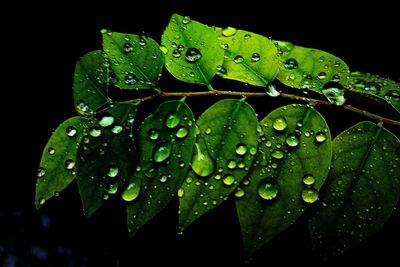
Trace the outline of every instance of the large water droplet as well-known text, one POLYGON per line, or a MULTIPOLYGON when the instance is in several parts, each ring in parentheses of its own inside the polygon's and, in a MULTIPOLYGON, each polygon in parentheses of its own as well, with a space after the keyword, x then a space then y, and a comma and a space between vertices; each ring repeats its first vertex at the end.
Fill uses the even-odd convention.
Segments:
POLYGON ((187 128, 183 127, 182 127, 178 129, 176 133, 176 137, 181 139, 186 137, 187 136, 189 132, 187 128))
POLYGON ((114 117, 107 115, 105 116, 104 116, 100 119, 99 124, 102 127, 106 127, 111 126, 114 122, 114 117))
POLYGON ((169 158, 170 154, 171 154, 171 150, 170 145, 163 144, 155 147, 153 153, 153 157, 154 161, 159 163, 164 161, 169 158))
POLYGON ((37 177, 40 178, 44 176, 46 174, 47 170, 45 168, 41 167, 40 166, 37 170, 37 177))
POLYGON ((89 133, 92 137, 99 137, 101 134, 101 129, 99 128, 100 127, 94 126, 90 128, 89 133))
POLYGON ((298 146, 299 142, 299 138, 294 134, 289 134, 286 138, 286 142, 288 146, 293 147, 294 147, 298 146))
POLYGON ((305 185, 312 185, 315 183, 315 179, 314 176, 310 174, 307 174, 303 176, 302 180, 305 185))
POLYGON ((196 48, 189 48, 186 53, 185 56, 187 62, 192 63, 198 62, 201 59, 202 55, 200 51, 196 48))
POLYGON ((238 64, 243 62, 244 60, 244 58, 242 56, 238 55, 234 57, 233 61, 236 63, 238 63, 238 64))
POLYGON ((149 138, 151 140, 157 140, 159 137, 159 132, 158 130, 153 128, 154 129, 149 130, 149 134, 148 132, 149 138))
POLYGON ((315 138, 316 142, 321 143, 325 142, 327 138, 325 133, 323 132, 317 132, 315 136, 315 138))
POLYGON ((261 180, 258 186, 258 193, 261 198, 267 200, 271 200, 277 197, 277 196, 279 192, 279 186, 275 179, 270 178, 266 178, 266 179, 261 180))
POLYGON ((119 172, 119 169, 117 165, 115 164, 111 164, 108 168, 107 172, 107 176, 112 178, 117 176, 119 172))
POLYGON ((74 168, 75 164, 75 162, 71 159, 67 159, 64 163, 67 170, 72 170, 74 168))
POLYGON ((73 126, 68 126, 66 129, 66 134, 70 137, 74 137, 76 135, 77 131, 77 129, 73 126))
POLYGON ((313 188, 306 188, 305 190, 304 188, 301 194, 303 201, 307 203, 313 203, 317 201, 318 199, 318 191, 317 191, 313 188))
POLYGON ((239 143, 236 147, 236 154, 240 156, 245 155, 247 152, 247 146, 245 144, 241 143, 240 145, 239 143))
POLYGON ((51 147, 48 148, 48 152, 50 155, 54 155, 56 152, 55 148, 51 147))
POLYGON ((273 123, 273 128, 278 131, 282 131, 286 129, 287 127, 287 123, 285 118, 281 117, 280 117, 276 119, 275 119, 273 123))
POLYGON ((135 84, 137 80, 137 79, 134 73, 132 72, 131 72, 125 75, 125 83, 129 85, 135 84))
POLYGON ((237 33, 237 29, 233 27, 227 26, 229 27, 224 28, 222 31, 222 35, 226 37, 230 37, 236 34, 237 33))
POLYGON ((287 59, 284 64, 284 67, 287 69, 292 70, 297 68, 298 67, 298 63, 295 59, 291 58, 289 59, 287 59))
POLYGON ((271 156, 276 159, 282 159, 284 156, 284 152, 278 149, 277 149, 275 150, 271 153, 271 156))
POLYGON ((202 151, 200 145, 196 143, 195 146, 194 152, 191 163, 191 167, 194 172, 198 175, 202 177, 206 177, 213 173, 213 172, 215 168, 214 163, 212 159, 207 152, 208 151, 202 151))
POLYGON ((166 124, 167 127, 172 129, 173 128, 177 127, 179 125, 181 118, 179 114, 177 113, 171 113, 167 115, 165 124, 166 124))
POLYGON ((252 56, 251 60, 253 61, 251 62, 258 62, 260 59, 260 54, 258 53, 253 53, 252 56))
POLYGON ((127 187, 121 195, 122 199, 128 202, 131 201, 135 200, 138 196, 140 191, 140 183, 136 182, 130 182, 127 187))
POLYGON ((231 174, 226 174, 223 178, 223 183, 228 186, 232 185, 235 181, 235 179, 233 175, 231 174))

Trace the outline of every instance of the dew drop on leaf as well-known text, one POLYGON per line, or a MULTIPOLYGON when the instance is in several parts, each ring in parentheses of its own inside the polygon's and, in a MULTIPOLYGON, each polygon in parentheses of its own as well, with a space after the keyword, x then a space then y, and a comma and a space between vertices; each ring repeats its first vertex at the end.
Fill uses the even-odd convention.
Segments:
POLYGON ((257 154, 257 148, 255 147, 251 147, 249 151, 252 156, 253 154, 253 156, 257 154))
POLYGON ((168 128, 174 128, 178 126, 181 120, 180 115, 177 113, 170 113, 169 115, 168 113, 165 124, 168 128))
POLYGON ((179 198, 180 196, 180 198, 184 196, 184 189, 183 188, 179 188, 177 194, 179 198))
POLYGON ((327 98, 329 102, 335 105, 343 105, 345 102, 344 94, 344 90, 337 88, 329 88, 327 89, 323 89, 322 92, 327 98))
POLYGON ((202 177, 206 177, 210 175, 214 172, 215 167, 213 161, 206 151, 201 151, 201 150, 200 146, 196 143, 195 145, 194 152, 191 163, 191 167, 194 172, 198 175, 202 177))
POLYGON ((44 205, 46 200, 44 199, 46 198, 42 198, 42 197, 38 199, 38 201, 40 205, 44 205))
POLYGON ((257 192, 260 197, 265 200, 271 200, 277 197, 277 196, 279 192, 279 187, 275 179, 270 178, 266 178, 266 179, 261 180, 258 186, 257 192))
POLYGON ((134 73, 132 72, 131 72, 125 75, 125 83, 129 85, 135 84, 137 81, 137 79, 134 73))
POLYGON ((163 45, 162 46, 161 44, 160 49, 165 56, 168 52, 168 48, 163 45))
POLYGON ((149 134, 148 132, 149 138, 151 140, 157 140, 159 137, 159 132, 158 130, 153 128, 154 129, 149 130, 149 134))
POLYGON ((276 119, 275 119, 273 123, 273 128, 278 131, 282 131, 286 129, 287 127, 287 123, 285 118, 281 117, 280 117, 276 119))
POLYGON ((227 26, 229 27, 224 28, 222 31, 222 35, 226 37, 230 37, 236 34, 237 33, 237 29, 233 27, 227 26))
POLYGON ((113 178, 117 176, 119 172, 119 169, 117 165, 115 164, 111 164, 108 168, 107 172, 107 176, 111 178, 113 178))
POLYGON ((237 165, 235 161, 233 160, 228 160, 228 161, 227 165, 228 169, 232 169, 236 168, 237 165))
POLYGON ((200 51, 196 48, 189 48, 186 53, 185 56, 187 62, 192 63, 198 62, 201 59, 202 55, 200 51))
POLYGON ((291 147, 297 147, 299 143, 299 138, 294 134, 289 134, 286 138, 286 144, 291 147))
POLYGON ((71 159, 67 159, 64 163, 67 170, 72 170, 74 168, 75 164, 75 162, 71 159))
POLYGON ((191 18, 188 16, 184 16, 182 20, 182 24, 186 25, 190 23, 191 22, 191 18))
POLYGON ((233 61, 236 63, 238 63, 238 64, 243 62, 244 60, 244 58, 242 56, 238 55, 234 57, 233 61))
POLYGON ((160 180, 161 183, 165 183, 168 179, 169 178, 165 175, 162 175, 159 180, 160 180))
POLYGON ((109 184, 108 184, 106 189, 108 194, 116 194, 118 190, 118 183, 111 183, 109 184))
POLYGON ((287 59, 284 64, 284 66, 286 69, 293 70, 297 68, 298 67, 298 63, 295 59, 291 58, 289 59, 287 59))
POLYGON ((135 200, 138 196, 140 191, 140 185, 139 183, 131 182, 133 183, 129 183, 127 187, 121 195, 122 199, 128 202, 131 201, 135 200))
POLYGON ((318 191, 317 191, 313 188, 310 187, 310 188, 303 189, 301 196, 304 202, 309 203, 313 203, 317 201, 318 199, 318 191))
POLYGON ((77 130, 76 128, 72 126, 68 126, 66 129, 66 134, 70 137, 74 137, 76 135, 77 131, 77 130))
POLYGON ((251 62, 258 62, 260 59, 260 54, 258 53, 253 53, 252 56, 251 60, 253 61, 251 62))
POLYGON ((178 49, 174 49, 172 53, 173 57, 178 58, 181 56, 181 51, 178 49))
POLYGON ((315 136, 315 138, 316 142, 321 143, 325 142, 327 138, 325 133, 323 132, 317 132, 315 136))
POLYGON ((236 153, 237 155, 242 156, 246 154, 247 153, 247 149, 246 145, 241 143, 242 144, 238 144, 236 147, 236 153))
POLYGON ((55 148, 51 147, 48 148, 48 152, 50 155, 54 155, 56 152, 55 148))
POLYGON ((154 148, 153 157, 154 161, 158 163, 162 162, 169 158, 169 157, 171 153, 171 149, 169 145, 163 144, 161 145, 159 145, 154 148))
POLYGON ((313 175, 309 174, 307 174, 303 176, 302 181, 305 185, 313 185, 315 183, 315 179, 313 175))
POLYGON ((211 134, 212 131, 211 128, 207 128, 205 131, 205 132, 207 135, 211 134))
POLYGON ((131 43, 130 42, 126 42, 123 46, 123 51, 124 49, 125 53, 129 53, 133 51, 133 47, 131 43))
POLYGON ((235 192, 234 194, 236 196, 234 197, 241 198, 245 195, 245 191, 240 187, 238 187, 235 192))
POLYGON ((45 168, 41 167, 40 166, 37 170, 37 177, 40 178, 41 178, 46 174, 47 170, 45 168))
POLYGON ((102 127, 107 127, 111 126, 114 122, 114 117, 110 116, 104 116, 100 119, 99 124, 102 127))
POLYGON ((271 153, 271 156, 276 159, 282 159, 284 156, 284 152, 278 149, 277 149, 275 150, 271 153))
POLYGON ((326 78, 326 76, 327 76, 325 72, 320 72, 317 77, 318 77, 318 79, 322 80, 326 78))
POLYGON ((89 133, 92 137, 99 137, 101 134, 101 129, 98 127, 94 126, 90 128, 89 133))
POLYGON ((235 181, 235 179, 233 175, 231 174, 226 174, 223 178, 223 183, 228 186, 232 185, 235 181))
POLYGON ((111 130, 112 133, 117 134, 121 133, 123 129, 124 128, 120 125, 114 125, 114 126, 111 130))
POLYGON ((181 139, 186 137, 188 135, 189 131, 187 128, 183 127, 182 127, 178 129, 176 133, 176 137, 181 139))

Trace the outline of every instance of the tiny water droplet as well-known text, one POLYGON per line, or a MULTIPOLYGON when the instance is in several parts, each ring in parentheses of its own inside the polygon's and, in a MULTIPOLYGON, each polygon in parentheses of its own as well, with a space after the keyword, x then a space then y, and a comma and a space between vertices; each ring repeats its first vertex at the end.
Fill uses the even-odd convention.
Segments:
POLYGON ((181 120, 181 118, 179 114, 177 113, 170 113, 169 115, 168 113, 165 124, 168 128, 174 128, 178 126, 181 120))
POLYGON ((245 144, 241 143, 242 144, 238 144, 236 147, 236 154, 240 156, 242 156, 246 154, 247 152, 247 146, 245 144))
POLYGON ((182 20, 182 24, 186 25, 190 23, 191 22, 191 18, 188 16, 184 16, 182 20))
POLYGON ((115 164, 111 164, 108 168, 107 172, 107 176, 111 178, 113 178, 117 176, 119 172, 119 169, 117 165, 115 164))
POLYGON ((226 174, 223 178, 223 183, 228 186, 232 185, 235 181, 235 179, 233 175, 231 174, 226 174))
POLYGON ((315 179, 314 176, 310 174, 307 174, 303 176, 302 180, 305 185, 312 185, 315 183, 315 179))
POLYGON ((252 56, 251 60, 253 61, 251 62, 258 62, 260 59, 260 54, 258 53, 253 53, 252 56))
POLYGON ((211 128, 207 128, 205 131, 205 132, 207 135, 211 134, 212 131, 211 128))
POLYGON ((137 79, 134 73, 132 72, 131 72, 125 75, 125 83, 129 85, 135 84, 137 80, 137 79))
POLYGON ((154 128, 148 131, 150 132, 148 133, 150 141, 151 140, 157 140, 159 137, 159 131, 156 129, 154 128))
POLYGON ((226 37, 230 37, 236 34, 237 33, 237 29, 233 27, 227 26, 229 27, 224 28, 222 31, 222 35, 226 37))
POLYGON ((235 161, 233 160, 229 160, 227 164, 228 169, 232 169, 236 168, 237 165, 235 161))
POLYGON ((200 51, 196 48, 189 48, 186 53, 185 56, 187 62, 192 63, 198 62, 201 59, 202 55, 200 51))
POLYGON ((38 201, 40 205, 44 205, 46 200, 46 199, 41 197, 41 198, 38 199, 38 201))
POLYGON ((244 60, 244 58, 242 56, 238 55, 234 57, 233 61, 238 64, 243 62, 244 60))
POLYGON ((41 167, 40 166, 37 170, 37 177, 40 178, 44 176, 46 174, 47 170, 45 168, 41 167))
POLYGON ((48 148, 48 152, 50 155, 54 155, 56 151, 55 148, 51 147, 48 148))
POLYGON ((66 129, 66 134, 70 137, 74 137, 76 135, 77 131, 77 130, 76 128, 72 126, 68 126, 66 129))
POLYGON ((144 173, 147 178, 154 178, 157 174, 158 173, 157 169, 153 168, 150 168, 146 170, 145 171, 144 173))
POLYGON ((241 170, 242 169, 245 167, 245 163, 242 161, 241 160, 238 164, 238 166, 241 170))
POLYGON ((116 194, 118 190, 118 183, 110 183, 109 185, 108 183, 106 190, 108 194, 116 194))
POLYGON ((161 44, 160 49, 165 56, 168 52, 168 48, 162 45, 161 44))
POLYGON ((99 128, 100 127, 94 126, 90 128, 89 133, 92 137, 99 137, 101 134, 101 129, 99 128))
POLYGON ((166 175, 162 175, 159 180, 160 180, 161 183, 165 183, 167 181, 168 177, 166 175))
POLYGON ((257 148, 255 147, 251 147, 249 151, 252 156, 253 154, 253 156, 257 154, 257 148))
POLYGON ((67 159, 64 163, 67 170, 72 170, 74 168, 75 164, 75 162, 71 159, 67 159))
POLYGON ((107 116, 103 116, 99 122, 99 125, 102 127, 106 127, 111 126, 114 122, 114 117, 106 115, 107 116))
POLYGON ((140 191, 140 184, 136 182, 132 182, 128 184, 128 185, 124 191, 121 195, 122 199, 128 202, 135 200, 138 196, 140 191))
POLYGON ((277 159, 281 159, 285 156, 284 155, 283 151, 282 151, 278 149, 277 149, 273 151, 271 155, 273 158, 277 159))
POLYGON ((181 139, 186 137, 188 135, 189 131, 187 128, 183 127, 182 127, 178 129, 176 133, 176 137, 181 139))
POLYGON ((184 196, 184 189, 183 188, 179 188, 177 194, 179 198, 180 196, 180 198, 184 196))
POLYGON ((164 161, 170 157, 171 151, 170 145, 162 144, 155 147, 153 153, 153 158, 155 162, 160 163, 164 161))
POLYGON ((217 74, 219 75, 223 75, 221 76, 227 75, 227 71, 226 68, 220 65, 218 65, 216 69, 217 69, 217 74))
POLYGON ((261 180, 258 186, 258 194, 262 199, 269 200, 276 198, 279 192, 279 186, 275 179, 270 178, 266 178, 266 179, 261 180))
POLYGON ((284 64, 284 66, 286 69, 293 70, 297 68, 298 67, 298 63, 295 59, 291 58, 289 59, 287 59, 284 64))
POLYGON ((194 72, 190 72, 189 75, 191 77, 195 77, 195 73, 194 72))
POLYGON ((278 131, 282 131, 286 129, 287 127, 287 123, 285 118, 281 117, 280 117, 276 119, 275 119, 273 123, 273 128, 278 131))
POLYGON ((317 191, 313 188, 306 188, 305 190, 304 188, 301 195, 304 202, 309 203, 313 203, 317 201, 318 199, 318 191, 317 191))
POLYGON ((241 198, 245 195, 245 191, 240 187, 238 187, 235 192, 234 194, 236 196, 234 197, 241 198))
POLYGON ((250 34, 245 34, 244 37, 245 40, 247 40, 252 37, 251 36, 250 34))
POLYGON ((133 47, 131 43, 130 42, 126 42, 123 46, 123 48, 125 52, 125 53, 129 53, 133 51, 133 47))
POLYGON ((327 76, 325 72, 320 72, 317 77, 318 77, 318 79, 322 80, 326 78, 326 76, 327 76))
POLYGON ((111 130, 112 133, 117 134, 121 133, 123 129, 124 128, 120 125, 115 125, 111 130))
POLYGON ((172 53, 173 57, 178 58, 181 56, 181 51, 178 49, 174 49, 172 53))
POLYGON ((316 142, 321 143, 325 142, 327 138, 325 133, 323 132, 317 132, 315 136, 315 138, 316 142))

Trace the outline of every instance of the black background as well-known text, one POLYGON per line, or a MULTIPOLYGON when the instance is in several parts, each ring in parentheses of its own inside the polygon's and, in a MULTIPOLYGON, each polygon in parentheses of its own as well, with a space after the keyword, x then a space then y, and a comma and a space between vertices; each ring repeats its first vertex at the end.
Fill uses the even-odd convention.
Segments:
MULTIPOLYGON (((354 7, 332 2, 294 5, 286 1, 266 3, 246 1, 236 4, 232 2, 218 2, 190 1, 142 1, 120 2, 113 1, 86 6, 71 3, 27 4, 22 3, 3 9, 1 41, 3 63, 2 112, 3 151, 6 158, 1 160, 0 243, 0 264, 7 266, 131 266, 171 264, 178 266, 221 264, 241 265, 244 261, 240 231, 232 200, 225 203, 196 222, 181 236, 177 236, 177 200, 173 202, 132 239, 127 238, 123 205, 118 199, 111 200, 89 220, 83 218, 76 184, 72 185, 56 199, 50 201, 39 211, 34 211, 34 197, 35 175, 42 151, 53 129, 64 120, 74 115, 71 87, 75 63, 84 53, 101 48, 100 29, 105 28, 115 31, 148 35, 158 41, 173 12, 185 15, 208 25, 233 26, 280 40, 287 40, 300 45, 322 49, 338 56, 347 62, 351 69, 379 74, 399 81, 400 74, 398 50, 398 15, 394 7, 382 2, 354 7)), ((311 265, 371 262, 383 264, 397 260, 400 215, 396 211, 383 229, 359 247, 342 255, 324 261, 311 248, 306 226, 306 220, 302 219, 259 251, 250 263, 256 265, 280 265, 305 263, 311 265)), ((334 135, 364 118, 337 109, 319 110, 327 119, 334 135)), ((273 108, 286 103, 280 99, 273 103, 264 103, 259 100, 250 100, 262 118, 273 108)), ((183 90, 192 86, 175 81, 164 71, 161 87, 183 90)), ((197 115, 211 104, 210 98, 187 101, 197 115)), ((216 79, 215 84, 229 86, 244 86, 234 82, 221 83, 216 79)), ((142 110, 142 116, 154 109, 155 104, 149 104, 148 110, 142 110)))

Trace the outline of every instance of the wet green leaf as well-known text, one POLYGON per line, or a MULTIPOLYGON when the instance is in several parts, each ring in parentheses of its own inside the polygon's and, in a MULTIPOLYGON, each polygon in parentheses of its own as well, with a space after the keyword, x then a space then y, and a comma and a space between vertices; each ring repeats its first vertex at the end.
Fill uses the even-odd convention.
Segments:
POLYGON ((181 226, 185 228, 195 220, 227 199, 247 174, 253 162, 254 156, 257 152, 257 134, 256 130, 258 122, 253 109, 243 100, 226 99, 218 102, 205 111, 200 117, 197 123, 200 129, 200 134, 197 139, 197 144, 194 153, 191 165, 192 166, 182 187, 184 193, 180 200, 180 210, 179 221, 181 226))
POLYGON ((210 82, 217 71, 217 67, 222 65, 224 58, 224 53, 217 38, 217 34, 209 27, 196 21, 191 20, 189 17, 183 17, 174 13, 169 23, 162 36, 162 48, 165 52, 166 66, 167 70, 176 78, 184 82, 205 84, 211 89, 210 82))
POLYGON ((106 30, 102 30, 103 40, 103 48, 107 55, 108 60, 116 76, 114 84, 122 89, 158 89, 158 83, 164 62, 164 57, 156 41, 149 37, 123 33, 113 32, 106 30))
POLYGON ((72 182, 75 177, 75 165, 78 146, 91 122, 87 119, 80 117, 72 117, 59 125, 50 138, 44 149, 37 174, 36 193, 35 203, 37 208, 44 204, 44 202, 54 196, 56 196, 72 182))
POLYGON ((357 124, 337 136, 333 142, 333 158, 332 167, 326 183, 321 191, 320 202, 316 208, 316 212, 309 221, 309 227, 312 239, 315 245, 321 248, 327 255, 345 251, 350 249, 367 239, 381 228, 393 211, 400 196, 400 143, 396 136, 384 128, 373 123, 365 121, 357 124))
POLYGON ((260 142, 256 160, 248 179, 247 183, 243 183, 244 197, 236 199, 237 212, 239 217, 246 254, 250 255, 278 234, 286 229, 296 221, 303 213, 307 207, 318 199, 318 191, 327 177, 331 159, 331 136, 327 125, 323 117, 311 107, 293 104, 276 109, 260 122, 259 134, 260 142))
POLYGON ((280 41, 275 41, 279 46, 281 53, 280 60, 281 58, 282 66, 277 76, 278 80, 287 85, 295 88, 312 90, 322 94, 322 89, 326 83, 331 82, 339 83, 343 85, 346 84, 349 73, 349 69, 345 62, 339 58, 333 55, 321 50, 309 48, 293 45, 292 43, 280 41))
POLYGON ((183 181, 188 170, 190 161, 193 151, 195 139, 195 126, 192 112, 188 106, 182 101, 168 101, 160 105, 156 112, 145 119, 140 128, 138 137, 138 141, 140 152, 140 162, 133 176, 131 177, 125 193, 121 196, 128 202, 127 210, 128 230, 132 237, 137 231, 141 227, 146 223, 165 207, 176 194, 183 181))
POLYGON ((108 78, 109 70, 101 51, 96 50, 88 53, 81 57, 79 61, 76 63, 73 86, 75 108, 78 114, 84 116, 93 115, 94 112, 106 104, 112 102, 108 97, 108 78))
POLYGON ((224 78, 232 79, 244 82, 252 85, 261 86, 266 86, 274 79, 278 72, 280 63, 278 57, 277 48, 272 41, 265 37, 254 33, 242 30, 239 30, 229 27, 224 29, 220 28, 214 28, 217 34, 221 45, 224 49, 225 53, 225 57, 223 65, 219 69, 218 74, 224 78))
POLYGON ((76 167, 78 185, 84 210, 84 216, 89 217, 109 198, 121 193, 123 186, 134 170, 136 156, 132 133, 136 111, 136 106, 133 104, 121 104, 108 109, 100 115, 98 119, 94 122, 93 126, 88 129, 86 134, 79 146, 76 167))

